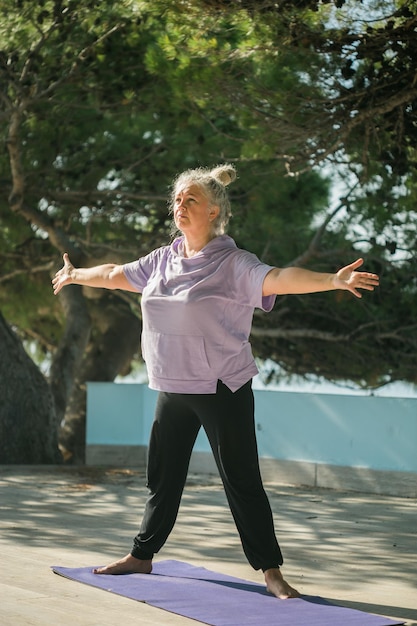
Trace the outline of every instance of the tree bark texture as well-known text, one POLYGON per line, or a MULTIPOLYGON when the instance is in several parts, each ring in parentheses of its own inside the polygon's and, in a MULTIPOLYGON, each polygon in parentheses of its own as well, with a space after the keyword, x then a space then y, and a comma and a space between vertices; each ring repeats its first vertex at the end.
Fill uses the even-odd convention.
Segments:
POLYGON ((112 292, 105 292, 94 289, 95 298, 89 301, 89 310, 93 326, 90 342, 75 377, 73 390, 66 408, 65 418, 59 433, 60 447, 66 461, 75 464, 83 464, 85 460, 86 410, 86 398, 87 382, 112 382, 117 375, 128 372, 131 362, 138 350, 140 339, 141 323, 137 316, 133 313, 128 303, 112 292))
POLYGON ((62 458, 59 452, 54 402, 47 382, 38 368, 27 354, 21 342, 0 313, 0 374, 2 394, 0 406, 0 464, 51 464, 60 463, 62 458))
POLYGON ((50 370, 49 380, 55 403, 58 423, 63 421, 67 407, 74 385, 74 379, 82 361, 90 338, 91 326, 91 320, 87 303, 80 286, 70 285, 60 292, 59 297, 65 313, 65 328, 57 350, 54 354, 50 370))

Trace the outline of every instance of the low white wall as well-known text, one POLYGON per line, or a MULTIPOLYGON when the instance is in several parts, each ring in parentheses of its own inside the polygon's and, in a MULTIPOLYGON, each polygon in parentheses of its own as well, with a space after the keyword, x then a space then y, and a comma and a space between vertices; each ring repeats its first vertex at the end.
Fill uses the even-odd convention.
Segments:
MULTIPOLYGON (((349 489, 415 497, 417 493, 417 399, 255 390, 256 421, 259 452, 264 479, 285 483, 349 489)), ((87 397, 87 463, 91 465, 104 464, 142 466, 146 461, 146 450, 157 394, 142 384, 89 383, 87 397)), ((211 473, 216 472, 205 433, 201 432, 197 439, 190 471, 211 473)))

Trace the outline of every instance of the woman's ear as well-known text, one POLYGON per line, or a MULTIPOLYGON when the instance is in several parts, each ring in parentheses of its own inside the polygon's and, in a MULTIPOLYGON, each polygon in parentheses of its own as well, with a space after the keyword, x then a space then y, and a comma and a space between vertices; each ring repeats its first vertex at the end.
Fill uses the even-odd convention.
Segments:
POLYGON ((209 220, 212 221, 217 218, 220 212, 220 210, 218 206, 216 205, 211 205, 209 209, 209 220))

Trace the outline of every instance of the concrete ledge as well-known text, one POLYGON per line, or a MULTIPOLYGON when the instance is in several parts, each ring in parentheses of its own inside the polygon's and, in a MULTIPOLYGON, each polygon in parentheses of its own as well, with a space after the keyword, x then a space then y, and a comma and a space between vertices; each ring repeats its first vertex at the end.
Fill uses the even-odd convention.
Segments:
POLYGON ((317 471, 316 486, 337 489, 349 490, 358 492, 416 498, 417 496, 417 474, 412 472, 387 471, 356 467, 346 467, 327 465, 317 465, 317 471))
POLYGON ((260 464, 264 482, 276 482, 289 485, 299 485, 360 492, 413 498, 417 497, 417 474, 409 472, 389 471, 376 470, 358 467, 350 467, 283 460, 267 459, 261 459, 260 464))
POLYGON ((139 445, 95 445, 86 445, 86 466, 107 466, 124 467, 126 466, 141 467, 146 467, 147 450, 147 446, 139 445))
POLYGON ((417 497, 417 474, 409 472, 384 471, 358 467, 351 467, 272 459, 261 459, 260 464, 264 482, 276 482, 289 485, 299 485, 360 492, 413 498, 417 497))
MULTIPOLYGON (((298 485, 351 491, 413 498, 417 498, 417 474, 412 472, 386 471, 357 467, 351 467, 286 460, 260 458, 260 464, 263 481, 288 485, 298 485)), ((217 474, 217 469, 211 453, 199 452, 193 452, 189 471, 196 473, 217 474)))
MULTIPOLYGON (((261 458, 260 463, 261 471, 264 481, 288 485, 297 485, 395 496, 417 498, 417 474, 410 472, 384 471, 358 467, 351 467, 284 460, 261 458)), ((147 450, 146 446, 88 445, 86 453, 86 464, 92 466, 106 466, 123 467, 130 466, 143 468, 146 466, 147 450)), ((194 451, 190 463, 190 473, 217 475, 217 469, 211 452, 204 452, 194 451)))

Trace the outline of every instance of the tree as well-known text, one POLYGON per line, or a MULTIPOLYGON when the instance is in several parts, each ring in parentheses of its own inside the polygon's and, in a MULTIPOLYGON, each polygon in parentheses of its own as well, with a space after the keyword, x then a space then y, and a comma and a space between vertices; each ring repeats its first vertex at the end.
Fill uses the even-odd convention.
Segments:
MULTIPOLYGON (((63 251, 68 250, 77 263, 88 263, 91 252, 82 235, 91 236, 91 222, 87 228, 83 203, 87 212, 104 215, 123 231, 127 229, 118 215, 120 199, 108 189, 101 194, 96 185, 110 172, 120 167, 118 160, 131 129, 129 116, 117 112, 117 107, 133 109, 129 105, 129 87, 138 80, 141 88, 139 66, 133 78, 130 71, 135 48, 132 32, 138 17, 124 12, 129 3, 125 3, 114 12, 111 2, 102 3, 98 12, 95 3, 45 2, 34 8, 32 2, 10 2, 2 4, 4 45, 0 58, 2 83, 2 114, 10 161, 2 164, 2 175, 7 181, 10 167, 11 191, 8 198, 2 198, 0 217, 4 242, 2 283, 6 286, 1 298, 3 307, 21 329, 22 334, 37 341, 47 354, 53 354, 50 378, 59 424, 75 395, 85 393, 85 380, 80 378, 74 387, 76 373, 81 371, 86 348, 91 356, 90 340, 101 348, 96 351, 96 365, 100 373, 87 369, 89 378, 112 380, 119 371, 127 368, 139 344, 139 321, 126 304, 115 310, 115 305, 100 307, 94 299, 90 307, 82 290, 73 289, 61 297, 62 309, 52 302, 48 277, 63 251), (118 327, 125 325, 128 342, 114 337, 110 326, 118 327), (115 154, 112 129, 119 130, 119 154, 115 154), (91 188, 97 190, 96 206, 89 208, 91 188), (101 360, 106 350, 114 353, 103 368, 101 360), (136 342, 129 333, 129 326, 136 330, 136 342), (42 303, 51 302, 50 310, 42 303), (65 328, 60 331, 65 317, 65 328), (98 149, 89 149, 97 143, 98 149)), ((93 251, 99 260, 105 257, 120 234, 114 229, 104 246, 93 251)), ((128 259, 126 250, 116 255, 128 259)), ((80 460, 83 454, 81 446, 76 458, 80 460)))
POLYGON ((53 400, 48 383, 23 348, 19 339, 0 314, 0 375, 2 394, 2 400, 0 408, 0 463, 5 464, 25 463, 29 464, 56 463, 60 462, 61 457, 58 450, 57 427, 53 400))
MULTIPOLYGON (((82 462, 86 380, 113 380, 117 374, 126 373, 139 351, 140 310, 135 296, 69 287, 54 300, 49 282, 65 250, 75 265, 128 261, 169 240, 170 221, 166 214, 167 187, 174 174, 186 167, 228 160, 238 163, 240 179, 232 191, 235 214, 231 234, 270 264, 284 265, 291 261, 319 269, 337 268, 365 250, 370 268, 383 271, 384 284, 393 288, 393 298, 377 294, 360 303, 319 296, 280 299, 273 316, 255 318, 253 337, 256 354, 263 359, 271 357, 290 372, 316 372, 332 379, 349 378, 362 385, 375 386, 397 379, 416 380, 412 358, 415 353, 413 286, 405 293, 400 289, 407 273, 391 262, 395 228, 402 237, 410 223, 411 209, 393 186, 384 159, 364 165, 360 149, 363 139, 358 123, 334 149, 348 164, 346 176, 361 178, 362 184, 344 196, 338 207, 325 210, 329 192, 328 180, 313 167, 334 143, 335 112, 349 120, 348 97, 332 100, 339 81, 342 92, 350 85, 340 82, 345 61, 336 49, 325 48, 325 27, 333 43, 340 42, 346 31, 328 28, 328 7, 311 3, 276 3, 227 2, 220 13, 215 3, 168 0, 76 3, 70 0, 45 0, 36 6, 25 0, 6 0, 0 8, 2 44, 0 52, 1 120, 9 156, 0 160, 0 207, 1 309, 23 338, 34 341, 51 364, 49 374, 58 423, 64 422, 59 438, 68 458, 82 462), (366 361, 352 357, 361 348, 367 355, 366 361), (324 80, 331 67, 334 83, 324 80), (387 208, 377 205, 379 193, 387 208), (395 216, 387 209, 395 204, 395 216)), ((402 185, 413 192, 412 175, 402 185)), ((410 251, 415 237, 410 231, 406 245, 410 251)))
MULTIPOLYGON (((224 19, 244 9, 253 19, 252 33, 261 34, 263 60, 267 65, 267 72, 260 76, 255 92, 250 82, 238 79, 225 84, 231 107, 248 108, 254 113, 257 124, 281 143, 284 136, 286 152, 277 152, 275 156, 286 160, 287 168, 296 172, 306 166, 322 163, 327 157, 334 161, 349 158, 366 169, 375 158, 394 174, 402 176, 415 168, 415 103, 417 96, 414 73, 417 44, 415 36, 417 4, 414 0, 369 0, 362 2, 347 0, 306 0, 302 2, 262 0, 207 0, 204 4, 224 19), (290 68, 288 79, 292 80, 297 65, 304 78, 298 85, 312 85, 314 89, 278 90, 264 78, 271 72, 280 72, 285 78, 285 69, 290 68)), ((254 40, 248 37, 247 54, 254 53, 254 40)))
MULTIPOLYGON (((235 140, 241 143, 240 156, 266 174, 284 165, 288 175, 296 176, 325 163, 337 167, 344 181, 339 204, 309 220, 297 204, 290 215, 267 203, 268 225, 278 224, 278 228, 258 229, 269 242, 254 247, 270 263, 303 263, 319 269, 336 268, 356 254, 367 254, 367 266, 382 274, 383 287, 359 306, 348 301, 315 295, 301 300, 293 297, 282 299, 269 321, 256 319, 253 333, 256 352, 263 357, 268 355, 290 373, 315 373, 331 380, 347 378, 362 386, 376 387, 395 380, 416 381, 413 365, 417 346, 415 328, 416 285, 409 277, 414 276, 416 259, 415 202, 415 101, 414 74, 416 5, 414 1, 356 3, 342 0, 323 3, 311 0, 302 3, 287 1, 222 0, 203 3, 217 15, 217 23, 201 20, 198 31, 190 27, 186 38, 178 24, 193 23, 201 3, 178 3, 184 9, 166 18, 160 49, 165 58, 196 56, 202 62, 208 55, 222 71, 211 83, 221 85, 209 99, 206 82, 194 80, 190 97, 207 119, 214 119, 226 109, 236 122, 235 140), (231 44, 230 29, 235 33, 246 21, 248 36, 231 44), (269 232, 279 233, 281 248, 272 242, 269 232), (293 244, 293 254, 288 254, 288 241, 293 244)), ((254 219, 250 209, 240 226, 241 242, 253 241, 260 218, 259 203, 254 219)), ((181 86, 192 69, 184 62, 171 79, 181 86)))

